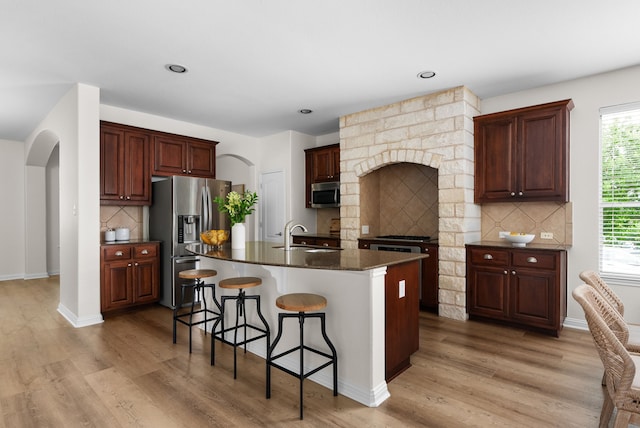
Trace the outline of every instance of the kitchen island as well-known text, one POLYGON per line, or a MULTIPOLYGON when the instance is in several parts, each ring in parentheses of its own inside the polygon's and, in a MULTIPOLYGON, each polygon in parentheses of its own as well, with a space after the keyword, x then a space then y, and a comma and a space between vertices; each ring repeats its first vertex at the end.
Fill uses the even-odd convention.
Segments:
MULTIPOLYGON (((249 242, 244 250, 232 250, 227 246, 220 249, 203 244, 187 245, 187 251, 201 256, 200 267, 218 270, 218 274, 213 280, 217 282, 225 278, 241 276, 254 276, 262 278, 262 286, 252 289, 250 294, 260 294, 262 311, 271 328, 271 336, 275 338, 278 312, 274 302, 279 295, 296 292, 316 293, 324 296, 328 302, 326 309, 327 332, 338 352, 338 377, 340 393, 370 407, 379 406, 389 395, 386 382, 409 366, 409 356, 418 349, 418 312, 420 260, 428 256, 423 254, 347 249, 341 250, 293 245, 289 252, 271 242, 249 242)), ((322 348, 323 343, 316 320, 310 320, 304 332, 310 334, 304 339, 308 345, 322 348)), ((286 324, 282 340, 282 350, 297 345, 297 325, 286 324)), ((309 378, 331 389, 333 380, 329 370, 323 370, 309 378)), ((248 350, 264 358, 266 354, 263 340, 249 343, 248 350)), ((293 354, 283 359, 283 365, 297 371, 298 358, 293 354)), ((235 319, 235 308, 228 304, 225 323, 235 319)), ((259 323, 254 310, 249 306, 246 316, 250 322, 259 323)), ((320 362, 312 354, 304 361, 314 368, 320 362)))

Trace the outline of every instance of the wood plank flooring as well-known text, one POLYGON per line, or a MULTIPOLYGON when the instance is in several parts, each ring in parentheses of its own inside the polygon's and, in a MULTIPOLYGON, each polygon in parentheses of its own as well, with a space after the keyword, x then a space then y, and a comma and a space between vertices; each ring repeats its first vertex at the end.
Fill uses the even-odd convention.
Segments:
POLYGON ((422 312, 420 318, 420 350, 412 356, 412 366, 389 384, 391 397, 378 408, 368 408, 343 396, 333 397, 331 391, 310 381, 305 382, 305 420, 298 421, 298 380, 274 369, 272 399, 265 400, 265 361, 252 354, 238 354, 238 380, 233 380, 233 359, 230 347, 216 349, 216 367, 209 366, 209 337, 194 329, 193 354, 188 355, 187 328, 179 325, 178 344, 172 344, 172 311, 157 304, 107 318, 103 324, 75 329, 56 310, 59 300, 58 277, 49 279, 0 281, 0 428, 31 427, 226 427, 297 426, 332 427, 597 427, 604 392, 600 384, 602 366, 588 332, 566 329, 556 338, 487 323, 454 321, 422 312))

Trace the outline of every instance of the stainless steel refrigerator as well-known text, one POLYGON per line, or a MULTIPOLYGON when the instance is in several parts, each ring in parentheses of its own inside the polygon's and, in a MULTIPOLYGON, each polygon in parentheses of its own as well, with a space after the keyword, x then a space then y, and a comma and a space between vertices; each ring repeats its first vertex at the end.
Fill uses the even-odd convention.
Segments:
MULTIPOLYGON (((149 238, 161 241, 161 304, 174 309, 179 300, 181 291, 179 273, 184 270, 198 268, 199 258, 185 251, 186 244, 200 242, 200 232, 211 229, 230 229, 230 222, 227 215, 220 213, 214 200, 216 196, 225 197, 231 189, 231 181, 179 176, 174 176, 154 182, 152 186, 153 205, 149 208, 149 238)), ((193 296, 188 287, 183 304, 190 304, 193 299, 197 300, 199 296, 193 296)))

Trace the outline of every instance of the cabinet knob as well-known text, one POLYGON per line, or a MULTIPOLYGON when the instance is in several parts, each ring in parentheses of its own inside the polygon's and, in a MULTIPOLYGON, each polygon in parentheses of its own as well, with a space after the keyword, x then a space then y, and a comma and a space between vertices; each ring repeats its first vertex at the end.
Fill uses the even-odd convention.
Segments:
POLYGON ((328 243, 323 243, 323 246, 328 247, 329 246, 328 243))
POLYGON ((126 196, 126 199, 129 200, 132 198, 130 196, 126 196))
POLYGON ((188 174, 192 174, 192 171, 190 170, 188 170, 188 174))
POLYGON ((121 251, 117 251, 115 254, 115 256, 120 257, 124 256, 123 255, 123 252, 121 251))
POLYGON ((123 200, 124 198, 125 197, 121 195, 119 198, 119 199, 123 200))
POLYGON ((141 254, 145 255, 149 254, 148 250, 147 249, 143 249, 141 252, 141 254))
POLYGON ((302 246, 303 245, 307 245, 307 242, 305 241, 301 241, 302 246))
POLYGON ((514 197, 512 196, 515 196, 515 192, 511 192, 510 195, 510 196, 514 197))
POLYGON ((128 263, 128 267, 131 267, 133 265, 130 263, 128 263))
POLYGON ((509 271, 505 270, 502 272, 506 275, 509 273, 507 272, 509 271))
POLYGON ((483 259, 488 260, 493 260, 493 256, 490 254, 484 254, 483 257, 483 259))
POLYGON ((521 191, 519 192, 518 193, 519 196, 523 196, 523 192, 521 191))
POLYGON ((528 257, 527 260, 528 263, 536 263, 538 262, 537 258, 533 257, 528 257))
POLYGON ((135 264, 134 262, 135 266, 139 266, 139 263, 135 262, 135 264))
POLYGON ((513 275, 516 275, 516 271, 511 271, 512 276, 513 275))
POLYGON ((186 173, 188 172, 184 169, 183 168, 182 173, 186 173))

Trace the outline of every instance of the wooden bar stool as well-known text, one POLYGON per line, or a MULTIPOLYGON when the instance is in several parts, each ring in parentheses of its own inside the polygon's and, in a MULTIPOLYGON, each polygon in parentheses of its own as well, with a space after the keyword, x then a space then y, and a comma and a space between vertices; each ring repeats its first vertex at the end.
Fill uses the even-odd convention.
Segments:
POLYGON ((333 364, 333 395, 338 396, 337 375, 337 355, 336 350, 326 333, 324 312, 306 313, 310 311, 316 311, 326 307, 327 302, 324 297, 316 294, 302 293, 295 293, 279 296, 276 301, 276 306, 284 310, 297 312, 296 314, 290 313, 278 313, 278 333, 267 354, 266 398, 269 399, 271 395, 271 366, 275 367, 299 379, 300 383, 300 395, 299 399, 300 413, 300 419, 303 420, 303 383, 304 379, 328 366, 333 364), (321 322, 321 333, 326 343, 331 350, 331 354, 304 345, 304 321, 309 318, 319 318, 321 322), (283 322, 285 318, 299 318, 299 345, 276 355, 272 355, 282 335, 283 329, 283 322), (329 359, 327 362, 304 374, 304 349, 329 359), (274 362, 274 361, 295 351, 299 351, 299 369, 297 373, 274 362))
POLYGON ((246 354, 246 344, 266 337, 266 349, 269 350, 270 338, 270 331, 268 323, 261 313, 260 304, 260 295, 246 295, 244 289, 260 286, 262 282, 261 278, 253 277, 236 277, 224 279, 219 282, 219 287, 225 289, 239 289, 237 296, 221 296, 221 313, 219 318, 215 322, 212 329, 211 340, 211 365, 215 365, 215 344, 214 339, 218 339, 222 342, 233 346, 234 350, 234 380, 237 376, 237 361, 236 350, 237 346, 244 345, 244 351, 246 354), (254 325, 247 323, 246 316, 246 309, 245 304, 246 300, 255 300, 257 307, 257 314, 262 322, 264 327, 254 325), (224 324, 225 304, 229 300, 234 300, 236 304, 235 326, 225 328, 224 324), (250 339, 247 335, 247 329, 251 329, 260 333, 250 339), (227 340, 225 334, 233 330, 233 341, 227 340), (238 341, 238 332, 241 328, 243 331, 242 340, 238 341), (221 330, 216 333, 216 327, 221 322, 221 330), (243 316, 243 322, 240 324, 239 318, 243 316))
POLYGON ((189 281, 183 281, 181 285, 181 298, 174 308, 173 319, 173 343, 176 344, 177 330, 177 323, 179 322, 189 327, 189 353, 192 353, 192 326, 205 323, 205 327, 204 331, 206 336, 206 323, 219 318, 220 313, 207 308, 206 299, 204 295, 204 289, 209 287, 212 291, 212 298, 219 311, 220 307, 215 294, 215 284, 205 284, 202 279, 217 276, 217 271, 210 269, 191 269, 179 272, 179 278, 186 280, 195 280, 195 282, 189 281), (193 296, 190 311, 186 312, 180 312, 185 296, 185 289, 190 287, 193 289, 193 296), (202 289, 201 304, 201 309, 194 310, 196 296, 202 289), (193 316, 200 313, 204 314, 204 320, 193 321, 193 316), (212 318, 208 319, 208 314, 213 314, 212 318))

